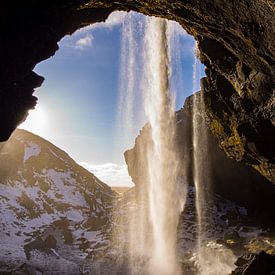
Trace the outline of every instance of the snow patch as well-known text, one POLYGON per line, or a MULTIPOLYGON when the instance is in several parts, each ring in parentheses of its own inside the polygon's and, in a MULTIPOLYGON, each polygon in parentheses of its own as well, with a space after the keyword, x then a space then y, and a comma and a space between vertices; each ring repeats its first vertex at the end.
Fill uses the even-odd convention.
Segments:
POLYGON ((34 156, 38 156, 40 153, 41 152, 41 148, 36 144, 32 142, 27 142, 29 143, 25 144, 25 149, 23 161, 25 162, 26 161, 31 157, 34 156))

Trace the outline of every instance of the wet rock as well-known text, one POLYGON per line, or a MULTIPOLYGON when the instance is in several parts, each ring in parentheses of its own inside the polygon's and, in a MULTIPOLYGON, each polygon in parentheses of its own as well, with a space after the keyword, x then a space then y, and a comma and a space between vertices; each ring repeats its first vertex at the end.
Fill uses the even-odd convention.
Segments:
POLYGON ((253 254, 248 254, 250 255, 240 257, 235 264, 237 265, 237 268, 230 274, 235 275, 271 275, 275 274, 275 257, 267 254, 265 252, 261 252, 257 255, 253 254))

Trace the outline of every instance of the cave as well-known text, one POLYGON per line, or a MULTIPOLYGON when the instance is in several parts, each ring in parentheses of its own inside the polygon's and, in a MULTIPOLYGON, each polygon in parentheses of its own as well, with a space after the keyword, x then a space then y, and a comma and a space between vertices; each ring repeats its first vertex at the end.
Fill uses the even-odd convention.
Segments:
MULTIPOLYGON (((248 195, 250 201, 256 202, 259 189, 270 195, 266 201, 266 205, 261 201, 256 203, 256 214, 263 213, 259 210, 270 209, 272 204, 275 179, 274 114, 274 76, 275 72, 274 63, 275 49, 273 44, 274 38, 274 18, 275 6, 272 0, 242 1, 227 1, 223 0, 215 1, 153 1, 149 3, 145 1, 116 1, 112 3, 108 1, 72 1, 31 1, 24 3, 17 1, 4 1, 1 6, 2 42, 0 46, 2 56, 1 61, 0 112, 1 119, 0 126, 0 142, 6 142, 18 125, 26 119, 28 111, 36 106, 36 99, 33 95, 35 89, 43 83, 43 77, 36 74, 33 70, 38 63, 54 55, 58 48, 57 44, 65 35, 70 34, 85 26, 106 20, 110 13, 114 11, 136 11, 150 16, 154 16, 176 21, 190 34, 194 36, 198 46, 200 60, 206 67, 206 75, 201 81, 201 90, 205 106, 206 126, 211 131, 213 140, 217 141, 220 147, 231 160, 233 167, 235 162, 241 165, 247 165, 254 170, 256 180, 252 183, 254 188, 240 192, 239 202, 248 195), (264 180, 257 180, 257 176, 264 176, 264 180)), ((234 186, 230 193, 221 186, 219 192, 234 197, 238 191, 238 186, 234 186)), ((130 163, 134 152, 127 152, 130 163)), ((248 188, 245 184, 240 188, 248 188)))
POLYGON ((20 122, 26 118, 27 111, 35 106, 37 100, 32 95, 35 88, 41 85, 44 78, 35 74, 32 70, 37 63, 52 56, 58 48, 57 43, 62 37, 86 25, 105 20, 110 13, 115 10, 134 11, 165 18, 179 22, 188 33, 194 36, 197 41, 201 54, 200 59, 207 68, 207 75, 203 80, 203 88, 206 92, 206 102, 209 121, 209 126, 219 140, 220 145, 229 157, 250 165, 274 183, 274 102, 274 49, 273 45, 274 35, 273 21, 274 11, 274 2, 266 0, 253 2, 241 1, 236 2, 220 1, 213 3, 209 1, 182 1, 174 2, 158 1, 150 3, 139 1, 116 2, 112 3, 102 1, 38 2, 32 1, 24 4, 17 1, 2 3, 1 22, 3 30, 1 48, 2 58, 1 73, 1 141, 5 141, 20 122))

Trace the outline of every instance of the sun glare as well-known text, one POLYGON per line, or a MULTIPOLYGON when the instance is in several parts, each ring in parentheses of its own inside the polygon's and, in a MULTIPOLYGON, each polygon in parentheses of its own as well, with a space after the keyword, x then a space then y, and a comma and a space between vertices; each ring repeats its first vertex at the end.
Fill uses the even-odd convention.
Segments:
POLYGON ((45 130, 47 122, 46 114, 45 109, 38 104, 35 109, 30 111, 28 116, 26 120, 19 126, 19 128, 24 129, 33 133, 40 135, 42 135, 45 130))

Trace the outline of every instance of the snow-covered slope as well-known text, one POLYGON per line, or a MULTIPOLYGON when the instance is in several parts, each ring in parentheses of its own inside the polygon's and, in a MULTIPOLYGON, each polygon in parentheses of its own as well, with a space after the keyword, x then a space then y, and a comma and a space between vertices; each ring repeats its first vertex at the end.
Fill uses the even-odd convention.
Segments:
POLYGON ((0 265, 3 269, 7 264, 7 269, 26 262, 45 270, 51 265, 51 273, 53 268, 58 271, 75 274, 79 267, 79 263, 87 256, 104 248, 109 242, 109 225, 113 200, 116 196, 111 189, 92 174, 80 166, 63 151, 41 138, 24 130, 16 130, 8 142, 3 145, 0 152, 0 245, 1 249, 0 256, 0 265))

